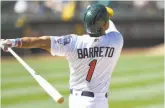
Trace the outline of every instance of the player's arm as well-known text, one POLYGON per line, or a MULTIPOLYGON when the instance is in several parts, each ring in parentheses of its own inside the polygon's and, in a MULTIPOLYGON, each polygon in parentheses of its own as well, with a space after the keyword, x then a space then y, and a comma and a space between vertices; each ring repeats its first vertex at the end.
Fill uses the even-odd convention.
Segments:
POLYGON ((42 36, 40 37, 25 37, 21 38, 13 39, 2 40, 2 43, 1 43, 3 47, 3 50, 6 51, 7 51, 8 46, 9 47, 24 48, 39 48, 44 49, 48 51, 50 51, 51 44, 50 37, 51 36, 42 36))

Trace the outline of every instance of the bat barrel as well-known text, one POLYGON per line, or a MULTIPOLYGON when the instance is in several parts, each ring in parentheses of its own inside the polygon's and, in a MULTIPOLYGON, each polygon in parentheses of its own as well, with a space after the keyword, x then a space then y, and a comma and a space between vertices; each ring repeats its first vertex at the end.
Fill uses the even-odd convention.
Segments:
POLYGON ((57 102, 58 104, 62 104, 64 102, 64 98, 62 97, 60 98, 59 98, 57 102))

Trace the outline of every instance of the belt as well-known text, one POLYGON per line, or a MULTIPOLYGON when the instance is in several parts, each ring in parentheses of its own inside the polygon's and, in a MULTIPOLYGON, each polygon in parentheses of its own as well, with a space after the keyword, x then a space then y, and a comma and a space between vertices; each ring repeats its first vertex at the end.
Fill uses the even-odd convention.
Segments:
MULTIPOLYGON (((82 91, 81 96, 94 97, 94 93, 92 92, 86 91, 82 91)), ((70 93, 73 94, 73 89, 70 89, 70 93)), ((105 95, 106 99, 108 96, 108 94, 106 92, 105 95)))

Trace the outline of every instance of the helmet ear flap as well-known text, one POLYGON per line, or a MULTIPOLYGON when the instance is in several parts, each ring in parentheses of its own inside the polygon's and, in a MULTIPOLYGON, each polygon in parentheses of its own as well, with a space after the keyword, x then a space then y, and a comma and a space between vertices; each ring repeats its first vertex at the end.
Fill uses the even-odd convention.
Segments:
POLYGON ((85 19, 87 12, 85 12, 84 17, 84 22, 85 20, 85 19))

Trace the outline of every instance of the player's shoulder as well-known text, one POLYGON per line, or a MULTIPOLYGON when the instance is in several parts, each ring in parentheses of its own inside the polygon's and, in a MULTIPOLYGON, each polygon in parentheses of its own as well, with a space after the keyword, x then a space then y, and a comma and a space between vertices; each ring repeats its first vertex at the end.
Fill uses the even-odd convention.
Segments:
POLYGON ((89 35, 87 34, 80 35, 74 34, 70 34, 71 37, 76 40, 85 40, 89 39, 89 35))
POLYGON ((77 39, 78 35, 74 34, 68 34, 63 36, 64 38, 68 38, 72 41, 78 40, 77 39))
POLYGON ((76 42, 77 38, 77 35, 75 34, 65 34, 67 35, 55 36, 50 36, 51 41, 57 43, 59 43, 61 45, 67 45, 67 44, 76 42))
POLYGON ((116 28, 116 26, 112 20, 109 20, 109 24, 110 28, 109 26, 108 30, 106 30, 106 34, 109 36, 111 36, 115 38, 118 38, 123 39, 123 37, 119 30, 116 28))
POLYGON ((89 36, 86 34, 81 35, 73 34, 69 34, 68 37, 70 37, 71 42, 74 43, 81 43, 86 41, 89 40, 89 36))
POLYGON ((124 40, 122 34, 118 31, 112 31, 108 33, 107 33, 105 37, 105 40, 110 41, 117 45, 118 46, 119 45, 123 46, 124 40))
POLYGON ((123 37, 121 33, 117 31, 112 31, 108 33, 107 32, 106 36, 112 39, 113 38, 119 38, 123 39, 123 37))
POLYGON ((86 34, 81 35, 73 34, 69 34, 61 36, 61 38, 67 39, 71 39, 69 40, 73 41, 83 40, 90 37, 86 34))

